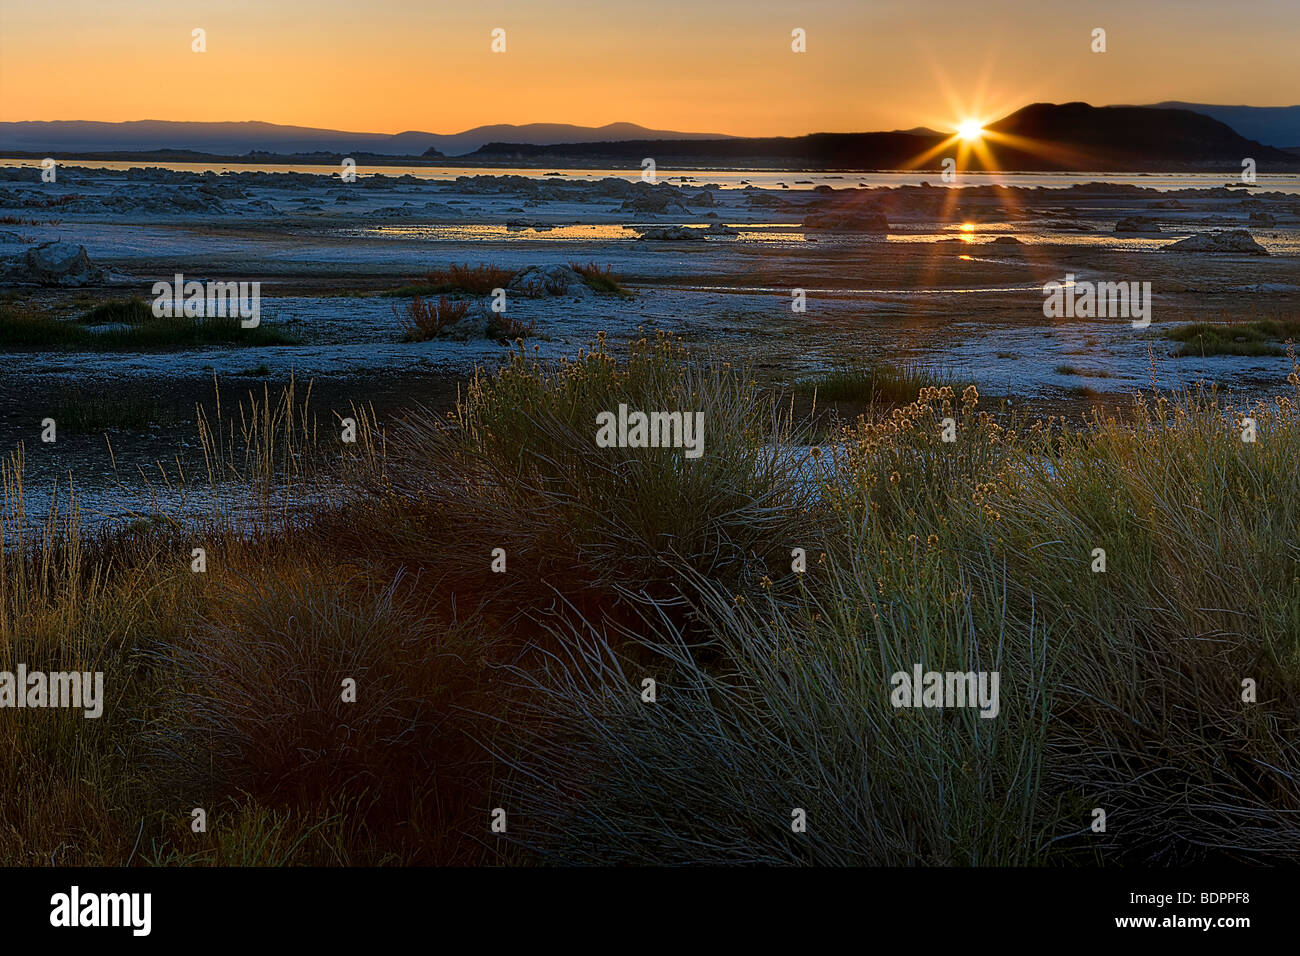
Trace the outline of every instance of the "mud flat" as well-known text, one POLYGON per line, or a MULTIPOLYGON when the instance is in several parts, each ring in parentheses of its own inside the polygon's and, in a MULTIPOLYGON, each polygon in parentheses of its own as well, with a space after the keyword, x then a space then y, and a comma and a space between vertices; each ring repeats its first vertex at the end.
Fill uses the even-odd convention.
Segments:
MULTIPOLYGON (((808 189, 762 188, 701 181, 649 184, 630 177, 479 175, 446 180, 375 174, 345 184, 337 176, 253 171, 202 174, 157 168, 110 170, 70 166, 46 184, 34 167, 0 169, 0 282, 11 299, 74 318, 95 301, 150 295, 154 283, 182 273, 186 279, 260 282, 262 319, 289 328, 301 344, 110 352, 6 347, 0 385, 0 443, 32 442, 32 415, 69 387, 155 396, 183 412, 211 391, 214 374, 230 390, 307 379, 330 408, 372 402, 394 412, 410 401, 447 404, 465 375, 503 359, 506 347, 488 338, 401 342, 400 311, 409 300, 383 295, 436 268, 489 263, 515 272, 592 262, 618 276, 632 297, 603 294, 580 283, 507 296, 509 315, 536 329, 524 347, 542 360, 572 353, 603 331, 616 343, 662 327, 728 360, 752 363, 759 377, 782 387, 848 362, 911 362, 948 369, 1033 409, 1115 399, 1155 379, 1165 388, 1207 379, 1252 394, 1268 394, 1291 370, 1281 355, 1181 357, 1163 330, 1185 322, 1300 317, 1300 175, 1284 189, 1156 188, 1098 182, 1056 188, 922 185, 857 188, 852 175, 808 189), (1045 316, 1043 286, 1052 281, 1149 283, 1149 325, 1138 329, 1127 316, 1045 316), (1167 248, 1197 235, 1214 252, 1167 248), (58 275, 82 250, 91 265, 58 275), (43 273, 30 264, 35 256, 54 260, 43 273), (805 311, 792 309, 801 289, 805 311)), ((43 469, 50 475, 103 456, 101 434, 73 442, 43 469)), ((176 445, 179 430, 121 439, 143 458, 176 445)))

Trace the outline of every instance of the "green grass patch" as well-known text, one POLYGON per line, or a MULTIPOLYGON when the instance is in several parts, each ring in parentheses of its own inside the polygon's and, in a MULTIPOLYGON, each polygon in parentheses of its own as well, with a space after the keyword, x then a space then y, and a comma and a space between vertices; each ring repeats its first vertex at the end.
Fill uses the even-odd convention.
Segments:
POLYGON ((79 348, 92 338, 92 333, 76 323, 62 320, 47 312, 16 302, 0 303, 0 346, 56 348, 79 348))
POLYGON ((179 418, 174 411, 148 395, 122 395, 101 391, 90 392, 76 391, 62 396, 57 403, 52 415, 62 433, 93 433, 109 430, 146 431, 152 427, 176 424, 179 418))
POLYGON ((155 318, 148 306, 139 300, 102 303, 75 321, 64 320, 30 304, 0 303, 0 347, 78 350, 100 352, 133 351, 158 351, 226 345, 251 347, 301 344, 301 339, 264 318, 256 328, 244 329, 239 318, 155 318), (127 327, 94 328, 101 323, 113 323, 127 327))
POLYGON ((584 264, 574 261, 569 264, 571 268, 581 276, 584 283, 587 287, 600 294, 612 295, 626 299, 634 298, 634 294, 622 284, 618 276, 612 273, 612 267, 608 264, 602 269, 593 261, 584 264))
POLYGON ((1279 356, 1286 353, 1279 343, 1300 337, 1300 320, 1283 320, 1267 319, 1240 323, 1190 323, 1166 330, 1163 337, 1183 344, 1173 353, 1174 357, 1225 355, 1248 356, 1279 356))
POLYGON ((795 383, 796 394, 815 396, 821 402, 857 402, 869 404, 899 404, 914 401, 922 388, 956 385, 956 379, 942 370, 914 363, 894 363, 877 362, 849 364, 838 366, 818 376, 795 383))
POLYGON ((1103 369, 1083 369, 1072 365, 1064 364, 1056 367, 1055 370, 1057 374, 1081 377, 1104 378, 1114 378, 1113 373, 1103 369))
POLYGON ((81 324, 89 326, 116 324, 129 325, 142 325, 154 321, 151 304, 138 297, 125 300, 113 300, 96 304, 83 314, 78 320, 81 324))

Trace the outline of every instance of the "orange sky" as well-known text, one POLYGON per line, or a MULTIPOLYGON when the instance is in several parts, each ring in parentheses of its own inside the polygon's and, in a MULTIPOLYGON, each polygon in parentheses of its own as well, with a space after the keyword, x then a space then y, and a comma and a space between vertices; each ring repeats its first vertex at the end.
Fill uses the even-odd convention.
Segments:
POLYGON ((1167 100, 1285 106, 1300 99, 1300 15, 1296 0, 1130 0, 1083 3, 1052 0, 853 0, 636 0, 632 2, 375 0, 0 0, 0 120, 250 120, 369 132, 452 132, 488 123, 567 122, 591 126, 623 120, 658 128, 752 135, 948 126, 967 113, 989 120, 1029 102, 1149 103, 1167 100), (1096 55, 1088 48, 1093 27, 1107 29, 1108 52, 1096 55), (807 53, 791 53, 789 32, 797 26, 807 31, 807 53), (191 30, 207 30, 207 53, 191 53, 191 30), (506 53, 490 52, 490 30, 506 29, 506 53))

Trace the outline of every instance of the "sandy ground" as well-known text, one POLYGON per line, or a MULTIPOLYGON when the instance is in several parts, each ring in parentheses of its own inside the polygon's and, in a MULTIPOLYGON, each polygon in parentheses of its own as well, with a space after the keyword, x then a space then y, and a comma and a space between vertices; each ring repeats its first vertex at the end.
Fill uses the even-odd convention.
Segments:
MULTIPOLYGON (((527 267, 591 261, 611 267, 636 294, 631 301, 591 294, 509 298, 510 315, 537 325, 528 349, 544 359, 572 353, 604 330, 614 342, 664 327, 701 350, 753 365, 761 379, 785 386, 830 365, 860 359, 903 359, 939 366, 1033 409, 1112 398, 1150 383, 1153 354, 1158 382, 1167 387, 1207 379, 1255 394, 1267 393, 1290 371, 1285 358, 1173 358, 1161 327, 1186 321, 1300 316, 1300 177, 1285 189, 1165 189, 1096 184, 1054 188, 852 187, 853 176, 813 189, 804 175, 801 189, 738 187, 700 181, 652 188, 625 180, 484 175, 447 182, 365 175, 354 183, 300 173, 215 175, 64 168, 55 184, 40 183, 36 169, 0 171, 0 256, 52 239, 83 245, 108 278, 79 289, 16 288, 19 296, 75 312, 94 299, 150 294, 153 283, 182 272, 186 279, 262 282, 262 320, 288 323, 306 343, 295 347, 210 349, 163 354, 5 353, 0 378, 0 448, 24 441, 38 474, 104 475, 103 437, 88 436, 44 450, 32 444, 43 408, 69 387, 147 392, 187 409, 210 388, 214 372, 230 389, 287 379, 314 380, 325 406, 371 403, 388 410, 416 401, 442 406, 474 366, 495 366, 505 349, 492 341, 401 343, 394 308, 404 301, 377 295, 433 268, 458 263, 527 267), (1073 274, 1077 280, 1151 282, 1152 324, 1136 330, 1127 319, 1050 319, 1043 316, 1043 284, 1073 274), (1225 229, 1249 229, 1268 256, 1163 251, 1178 238, 1225 229), (888 233, 804 228, 807 214, 877 207, 889 217, 888 233), (736 232, 689 241, 637 240, 641 230, 663 226, 710 227, 719 222, 736 232), (1116 233, 1116 222, 1130 216, 1152 217, 1160 232, 1116 233), (790 309, 794 289, 805 290, 806 313, 790 309)), ((172 429, 122 438, 129 461, 166 456, 181 440, 172 429)))

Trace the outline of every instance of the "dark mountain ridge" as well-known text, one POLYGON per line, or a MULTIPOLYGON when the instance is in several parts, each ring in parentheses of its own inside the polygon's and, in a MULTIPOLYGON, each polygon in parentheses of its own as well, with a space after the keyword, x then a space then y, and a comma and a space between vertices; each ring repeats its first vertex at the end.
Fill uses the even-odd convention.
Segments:
POLYGON ((29 121, 0 123, 0 150, 11 152, 74 152, 186 150, 223 155, 269 152, 281 155, 320 153, 347 155, 358 153, 412 157, 432 148, 440 154, 457 155, 468 153, 489 141, 542 143, 575 142, 615 138, 627 140, 670 137, 674 139, 727 138, 718 134, 652 130, 630 123, 614 123, 599 127, 538 123, 516 126, 502 123, 445 135, 414 130, 395 134, 364 133, 257 122, 183 122, 143 120, 118 123, 83 121, 29 121))
POLYGON ((620 165, 650 157, 662 166, 725 163, 751 166, 757 162, 813 168, 864 169, 940 169, 945 157, 956 159, 959 169, 1093 171, 1136 171, 1204 168, 1238 172, 1245 157, 1283 172, 1300 168, 1293 154, 1246 139, 1220 121, 1188 110, 1135 107, 1094 107, 1085 103, 1041 104, 1028 106, 986 126, 987 158, 946 134, 923 131, 882 133, 817 133, 804 136, 683 141, 669 139, 560 144, 528 144, 488 143, 472 154, 473 159, 582 162, 617 161, 620 165))

